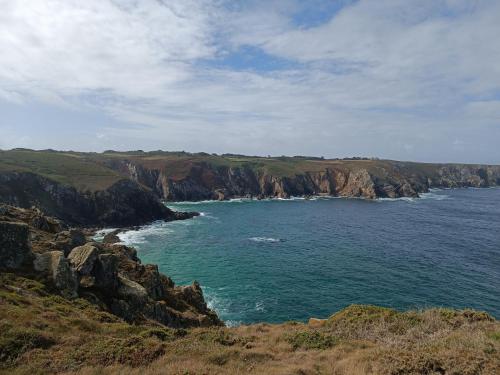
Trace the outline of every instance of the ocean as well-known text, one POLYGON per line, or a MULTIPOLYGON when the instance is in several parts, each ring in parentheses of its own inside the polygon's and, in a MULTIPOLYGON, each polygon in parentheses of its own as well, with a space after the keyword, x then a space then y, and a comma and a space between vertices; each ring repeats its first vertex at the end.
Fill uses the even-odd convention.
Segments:
POLYGON ((119 234, 123 242, 136 248, 143 263, 154 263, 178 284, 190 284, 194 279, 201 283, 207 302, 228 325, 262 322, 304 321, 311 317, 324 318, 350 304, 374 304, 403 310, 433 307, 473 308, 486 311, 500 319, 500 189, 476 189, 434 190, 417 198, 368 200, 340 198, 326 198, 255 201, 242 199, 219 202, 184 202, 168 204, 173 210, 202 212, 200 217, 184 221, 160 222, 119 234))

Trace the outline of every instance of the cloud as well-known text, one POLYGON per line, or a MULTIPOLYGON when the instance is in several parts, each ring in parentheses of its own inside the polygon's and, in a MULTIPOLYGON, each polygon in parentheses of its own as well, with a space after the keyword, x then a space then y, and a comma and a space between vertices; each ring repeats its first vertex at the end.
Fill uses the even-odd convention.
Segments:
MULTIPOLYGON (((465 155, 456 151, 449 139, 465 139, 474 149, 470 159, 500 162, 500 150, 489 146, 491 137, 498 135, 498 101, 500 97, 500 45, 496 40, 500 30, 498 2, 457 0, 389 1, 339 1, 327 9, 324 2, 277 1, 175 0, 88 0, 84 2, 71 0, 0 0, 0 101, 20 110, 31 110, 49 138, 54 126, 36 115, 32 103, 44 103, 68 114, 68 123, 85 123, 71 120, 79 112, 100 112, 102 124, 87 133, 75 126, 74 131, 92 138, 92 148, 101 149, 113 147, 153 149, 157 148, 274 154, 368 155, 426 160, 458 160, 465 155), (252 59, 265 62, 258 69, 250 64, 238 64, 253 53, 252 59)), ((64 149, 64 138, 57 137, 64 149)))

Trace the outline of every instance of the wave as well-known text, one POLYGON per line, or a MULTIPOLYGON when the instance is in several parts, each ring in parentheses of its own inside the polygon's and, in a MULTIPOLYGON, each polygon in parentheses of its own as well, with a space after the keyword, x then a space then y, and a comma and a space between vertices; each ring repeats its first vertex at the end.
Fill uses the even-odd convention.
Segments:
POLYGON ((262 243, 273 243, 284 242, 284 240, 283 239, 267 237, 252 237, 248 239, 251 241, 262 243))
POLYGON ((162 222, 156 222, 149 225, 144 226, 137 229, 130 230, 119 233, 118 236, 123 244, 128 245, 134 245, 141 244, 149 242, 148 237, 155 236, 162 236, 166 234, 172 233, 172 229, 168 228, 167 226, 169 223, 161 221, 162 222))
POLYGON ((263 301, 259 301, 255 303, 255 310, 259 312, 265 312, 264 303, 263 301))
POLYGON ((98 241, 98 242, 103 240, 106 234, 107 234, 118 229, 119 228, 105 228, 96 232, 92 238, 93 240, 98 241))
POLYGON ((399 197, 397 198, 379 198, 375 199, 375 201, 380 202, 392 202, 403 201, 410 202, 414 202, 419 198, 409 197, 399 197))
POLYGON ((219 318, 223 320, 226 326, 232 327, 241 325, 242 321, 231 319, 225 319, 230 317, 230 310, 231 300, 227 299, 220 296, 217 291, 226 289, 225 287, 219 288, 214 288, 202 285, 201 287, 203 291, 204 298, 207 304, 207 307, 215 311, 219 317, 219 318))
POLYGON ((417 202, 420 200, 444 200, 452 198, 448 195, 436 192, 443 191, 442 189, 429 189, 429 192, 425 193, 420 193, 418 197, 409 197, 387 198, 378 198, 374 201, 383 202, 395 202, 399 201, 412 202, 417 202))
POLYGON ((421 193, 420 195, 420 199, 426 199, 441 200, 445 200, 450 199, 452 198, 448 195, 444 194, 437 194, 433 191, 431 190, 430 192, 426 193, 421 193))

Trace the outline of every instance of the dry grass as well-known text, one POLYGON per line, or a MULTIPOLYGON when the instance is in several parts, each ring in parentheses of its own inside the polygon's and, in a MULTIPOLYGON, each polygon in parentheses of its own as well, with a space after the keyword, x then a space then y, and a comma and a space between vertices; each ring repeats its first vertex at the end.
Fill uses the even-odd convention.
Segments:
POLYGON ((82 300, 69 301, 49 293, 43 286, 35 281, 5 274, 0 276, 0 373, 13 374, 30 374, 60 373, 86 375, 101 374, 180 374, 295 374, 299 375, 320 374, 354 375, 361 374, 500 374, 500 323, 487 314, 468 310, 461 311, 438 309, 402 313, 378 307, 353 305, 339 312, 326 321, 313 327, 303 323, 257 324, 232 328, 202 328, 187 330, 173 330, 153 325, 130 325, 82 300))

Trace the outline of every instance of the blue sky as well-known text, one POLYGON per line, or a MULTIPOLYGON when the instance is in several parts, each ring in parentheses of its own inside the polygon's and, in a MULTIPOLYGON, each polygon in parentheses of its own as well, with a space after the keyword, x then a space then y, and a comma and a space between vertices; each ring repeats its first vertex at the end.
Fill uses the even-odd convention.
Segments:
POLYGON ((84 2, 73 0, 0 0, 0 148, 26 147, 100 151, 108 149, 176 150, 274 155, 372 156, 404 160, 500 163, 500 42, 500 1, 464 0, 256 1, 196 0, 89 0, 84 2))

